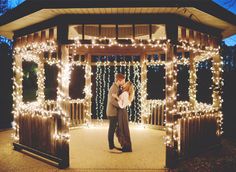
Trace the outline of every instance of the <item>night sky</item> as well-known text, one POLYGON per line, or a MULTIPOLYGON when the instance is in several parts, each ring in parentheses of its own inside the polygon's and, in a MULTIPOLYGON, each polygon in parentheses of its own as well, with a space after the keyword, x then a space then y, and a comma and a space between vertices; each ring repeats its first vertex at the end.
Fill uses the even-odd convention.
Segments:
MULTIPOLYGON (((236 0, 213 0, 213 1, 222 6, 228 10, 234 13, 235 15, 236 13, 236 0)), ((13 8, 24 1, 25 0, 8 0, 8 8, 13 8)), ((235 35, 228 38, 224 40, 226 43, 226 44, 231 46, 236 45, 236 33, 235 35)), ((5 1, 7 0, 0 0, 0 4, 4 2, 5 1)))
MULTIPOLYGON (((236 0, 213 0, 213 1, 222 6, 228 10, 234 13, 235 15, 236 13, 236 0)), ((231 46, 236 45, 236 33, 235 35, 226 39, 225 40, 226 44, 231 46)))

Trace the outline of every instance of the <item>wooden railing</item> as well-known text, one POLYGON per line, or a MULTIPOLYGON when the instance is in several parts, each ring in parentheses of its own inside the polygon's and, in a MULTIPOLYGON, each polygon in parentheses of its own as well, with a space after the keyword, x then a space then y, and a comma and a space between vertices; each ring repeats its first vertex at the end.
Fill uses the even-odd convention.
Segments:
MULTIPOLYGON (((207 105, 202 103, 196 103, 196 109, 202 109, 202 111, 191 111, 189 102, 185 101, 177 102, 177 112, 180 116, 177 122, 178 124, 178 131, 179 131, 178 135, 179 139, 178 144, 178 149, 181 156, 187 156, 192 154, 197 153, 213 145, 218 145, 219 141, 217 134, 217 114, 218 112, 213 109, 211 105, 207 105)), ((147 104, 149 108, 149 114, 148 119, 146 123, 154 126, 158 126, 165 127, 165 101, 159 100, 147 100, 147 104)))
POLYGON ((56 101, 54 101, 48 100, 50 101, 45 101, 44 108, 46 110, 50 111, 54 111, 55 110, 57 105, 56 101))
MULTIPOLYGON (((192 115, 193 116, 185 118, 184 116, 187 114, 182 114, 183 117, 179 119, 178 122, 180 128, 179 139, 179 151, 182 156, 187 156, 191 154, 197 153, 209 147, 209 146, 216 145, 219 141, 216 132, 217 134, 217 121, 215 112, 198 112, 196 113, 192 113, 192 115)), ((185 112, 188 113, 190 112, 185 112)))
MULTIPOLYGON (((149 109, 149 117, 146 122, 148 123, 146 124, 161 126, 165 126, 165 101, 163 100, 147 100, 147 105, 149 109)), ((187 111, 189 108, 189 103, 184 101, 181 101, 177 103, 177 112, 187 111)))
POLYGON ((148 120, 147 119, 147 124, 153 125, 164 126, 165 118, 165 102, 161 100, 147 100, 147 105, 149 109, 149 115, 150 113, 148 120))
POLYGON ((20 110, 17 121, 19 133, 19 140, 13 143, 15 150, 19 150, 23 149, 31 152, 53 161, 57 162, 61 167, 68 167, 69 163, 69 142, 65 138, 61 139, 56 139, 63 134, 68 133, 69 129, 66 123, 64 119, 63 121, 63 116, 55 111, 55 112, 50 111, 46 111, 43 109, 36 109, 32 108, 27 109, 27 108, 20 110))
MULTIPOLYGON (((62 105, 62 107, 65 111, 70 117, 70 122, 71 126, 76 126, 85 123, 86 108, 84 104, 84 102, 80 102, 73 100, 69 100, 68 102, 64 102, 62 105)), ((56 111, 57 109, 57 102, 55 101, 51 101, 51 100, 49 101, 45 101, 44 106, 45 107, 43 107, 45 111, 56 111)))
MULTIPOLYGON (((70 116, 70 126, 73 127, 77 126, 86 122, 85 119, 86 112, 86 108, 83 102, 79 102, 72 100, 67 101, 69 102, 65 102, 61 105, 63 110, 70 116)), ((55 110, 56 106, 56 102, 54 101, 47 101, 44 108, 48 110, 55 110)))
POLYGON ((53 116, 49 118, 45 118, 41 117, 40 113, 36 112, 36 116, 32 117, 29 113, 22 115, 19 116, 19 143, 35 149, 39 150, 43 152, 46 152, 53 155, 57 155, 57 146, 53 136, 55 133, 55 126, 58 121, 56 115, 53 115, 53 116))
POLYGON ((77 126, 81 124, 84 124, 86 122, 85 119, 86 111, 84 103, 75 103, 71 102, 69 103, 69 107, 68 111, 70 116, 71 122, 71 126, 77 126))

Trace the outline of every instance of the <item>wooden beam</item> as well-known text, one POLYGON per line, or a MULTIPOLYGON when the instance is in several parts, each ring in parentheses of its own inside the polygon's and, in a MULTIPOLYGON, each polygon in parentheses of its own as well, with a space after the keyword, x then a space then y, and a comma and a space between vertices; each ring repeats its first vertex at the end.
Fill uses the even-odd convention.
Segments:
POLYGON ((166 34, 167 40, 168 38, 171 42, 171 44, 177 44, 178 40, 178 24, 175 22, 170 23, 166 24, 166 34))
POLYGON ((232 13, 223 8, 211 1, 197 0, 199 1, 193 0, 186 1, 172 0, 158 0, 160 1, 152 0, 140 1, 130 0, 126 0, 125 2, 118 0, 112 0, 114 1, 106 0, 101 0, 94 2, 94 0, 82 0, 78 1, 70 0, 56 0, 52 1, 48 0, 42 1, 26 1, 22 4, 16 8, 15 8, 1 17, 0 18, 0 25, 6 24, 23 17, 44 9, 50 9, 73 8, 120 8, 137 7, 141 8, 158 7, 172 7, 176 8, 181 7, 191 7, 199 9, 199 10, 212 15, 220 19, 236 25, 236 16, 232 13))
POLYGON ((149 24, 149 39, 152 39, 152 24, 149 24))
MULTIPOLYGON (((18 88, 15 84, 14 89, 15 90, 13 90, 16 95, 17 98, 20 102, 19 102, 14 102, 16 107, 19 105, 17 104, 21 102, 22 101, 24 100, 22 100, 23 94, 23 77, 20 72, 14 72, 16 73, 12 76, 15 78, 16 83, 19 87, 18 88)), ((15 54, 14 58, 13 58, 15 63, 15 67, 17 67, 19 69, 23 70, 22 65, 22 57, 19 56, 21 55, 15 54)), ((13 41, 16 42, 16 41, 17 40, 13 41)))
POLYGON ((195 107, 196 103, 196 90, 197 76, 196 72, 195 59, 195 55, 191 50, 190 54, 190 58, 189 61, 190 65, 189 68, 190 72, 189 79, 189 100, 192 111, 195 107))
POLYGON ((92 14, 89 15, 85 14, 69 14, 65 15, 61 15, 48 20, 14 31, 15 38, 16 37, 18 37, 32 33, 40 31, 47 28, 53 27, 58 25, 81 24, 155 24, 169 24, 173 23, 173 21, 179 25, 185 27, 205 33, 214 36, 218 36, 220 35, 222 30, 199 23, 196 22, 182 16, 180 16, 176 14, 108 14, 110 15, 102 14, 98 15, 92 14))
MULTIPOLYGON (((87 99, 86 100, 87 106, 85 105, 87 109, 87 114, 88 112, 87 116, 88 118, 88 114, 89 116, 92 112, 92 108, 91 110, 92 106, 92 99, 91 97, 87 99)), ((90 72, 92 72, 91 61, 92 59, 91 54, 88 54, 84 57, 87 59, 85 59, 88 65, 88 67, 90 70, 90 72)), ((91 76, 86 78, 85 79, 85 86, 87 86, 91 84, 92 82, 91 76)), ((89 120, 91 121, 91 115, 89 120)), ((92 89, 92 85, 91 88, 92 89)), ((92 92, 92 90, 90 91, 92 92)))
POLYGON ((42 31, 49 28, 56 27, 59 22, 59 18, 57 17, 50 19, 36 24, 29 26, 26 27, 18 30, 14 31, 14 35, 15 37, 19 37, 24 36, 28 34, 37 32, 42 31))
MULTIPOLYGON (((67 167, 69 167, 70 158, 69 153, 69 142, 62 140, 61 142, 60 140, 60 145, 57 149, 61 152, 59 152, 59 156, 63 158, 63 160, 61 164, 60 165, 62 168, 67 167)), ((64 67, 61 68, 61 76, 66 75, 66 71, 67 72, 65 67, 69 62, 69 49, 67 45, 63 44, 59 44, 58 49, 59 58, 60 58, 62 63, 64 67)), ((56 126, 57 132, 62 133, 69 133, 69 127, 66 122, 66 121, 62 119, 62 117, 61 115, 58 119, 58 121, 56 126)), ((61 80, 58 85, 58 89, 63 93, 64 97, 61 98, 65 99, 68 99, 69 97, 69 86, 70 82, 66 83, 60 78, 61 80)), ((64 101, 59 103, 60 108, 64 110, 62 111, 66 113, 67 114, 63 114, 67 117, 65 118, 70 118, 70 105, 69 101, 64 102, 64 101)), ((59 38, 60 41, 63 42, 63 35, 62 38, 59 38)))
POLYGON ((62 24, 64 23, 60 24, 57 26, 57 40, 58 44, 68 44, 70 43, 68 39, 69 26, 66 24, 62 24))
POLYGON ((222 105, 220 101, 221 99, 221 95, 220 84, 221 86, 220 80, 222 76, 222 71, 220 70, 222 67, 221 60, 222 62, 220 55, 215 55, 213 58, 213 65, 212 63, 214 71, 213 72, 213 82, 214 80, 213 85, 213 107, 217 109, 222 107, 222 105))
POLYGON ((173 45, 177 43, 178 37, 178 28, 177 24, 173 22, 173 23, 166 25, 166 31, 167 37, 170 41, 170 43, 167 43, 166 59, 165 72, 166 72, 165 79, 166 86, 165 90, 166 96, 166 128, 167 126, 166 135, 170 142, 167 146, 166 149, 166 166, 171 168, 176 166, 177 161, 178 157, 177 150, 178 143, 174 140, 174 137, 173 128, 178 118, 178 114, 175 114, 178 112, 173 112, 177 107, 177 64, 175 64, 175 58, 177 55, 177 48, 173 45))
POLYGON ((11 40, 14 38, 14 33, 10 31, 11 32, 7 31, 0 31, 0 35, 1 35, 11 40))
MULTIPOLYGON (((61 60, 64 65, 68 64, 69 62, 69 49, 66 45, 62 45, 60 46, 61 56, 61 60)), ((61 87, 63 92, 66 97, 70 96, 69 95, 69 84, 71 83, 60 83, 62 84, 61 87)), ((65 69, 65 68, 60 69, 62 70, 61 72, 63 73, 65 69)))
POLYGON ((36 65, 38 65, 37 80, 38 87, 37 94, 38 94, 37 99, 38 102, 41 106, 44 103, 45 99, 44 86, 45 88, 44 77, 44 71, 41 69, 44 69, 44 54, 42 53, 40 54, 39 55, 39 63, 36 65))
MULTIPOLYGON (((158 52, 163 52, 163 50, 162 49, 157 47, 158 48, 154 48, 146 47, 145 49, 140 47, 134 48, 136 47, 128 46, 127 47, 125 46, 123 47, 115 46, 103 48, 97 47, 93 47, 95 48, 89 47, 87 48, 83 46, 81 47, 77 47, 76 50, 77 53, 82 55, 86 54, 97 55, 139 55, 144 53, 149 54, 155 54, 158 52)), ((71 54, 73 54, 73 50, 71 48, 70 53, 71 54)))
POLYGON ((30 152, 38 156, 42 157, 42 159, 45 158, 49 160, 53 161, 59 165, 61 164, 63 160, 62 159, 52 155, 45 153, 33 148, 27 146, 19 143, 15 143, 14 141, 13 145, 15 150, 20 151, 22 151, 22 149, 30 152))
POLYGON ((146 60, 146 55, 147 54, 143 53, 140 58, 141 58, 140 62, 141 68, 141 113, 142 113, 141 116, 141 121, 144 125, 145 124, 147 123, 147 119, 144 117, 148 114, 144 114, 147 113, 145 110, 146 108, 147 110, 147 103, 146 105, 147 97, 146 95, 147 91, 147 66, 145 62, 146 60))

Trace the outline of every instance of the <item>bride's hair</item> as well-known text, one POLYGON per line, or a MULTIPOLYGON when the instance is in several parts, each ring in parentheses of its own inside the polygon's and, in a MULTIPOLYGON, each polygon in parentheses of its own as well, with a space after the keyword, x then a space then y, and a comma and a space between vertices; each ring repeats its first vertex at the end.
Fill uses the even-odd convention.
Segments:
POLYGON ((129 101, 132 102, 134 98, 134 93, 135 91, 133 83, 131 81, 127 81, 125 84, 125 87, 123 87, 123 90, 128 92, 129 96, 129 101))

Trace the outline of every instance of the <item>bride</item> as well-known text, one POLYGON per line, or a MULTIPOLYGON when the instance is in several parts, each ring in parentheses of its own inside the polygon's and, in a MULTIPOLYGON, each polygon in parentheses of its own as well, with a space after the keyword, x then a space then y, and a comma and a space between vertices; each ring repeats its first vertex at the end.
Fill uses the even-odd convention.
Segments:
POLYGON ((131 83, 133 82, 127 81, 123 86, 122 92, 118 97, 116 94, 112 94, 112 96, 116 98, 118 101, 119 106, 120 108, 118 110, 118 126, 116 130, 116 134, 118 138, 119 143, 121 144, 122 150, 124 152, 132 152, 132 147, 131 143, 129 127, 128 120, 128 114, 126 108, 128 106, 130 106, 134 98, 134 85, 131 83))

